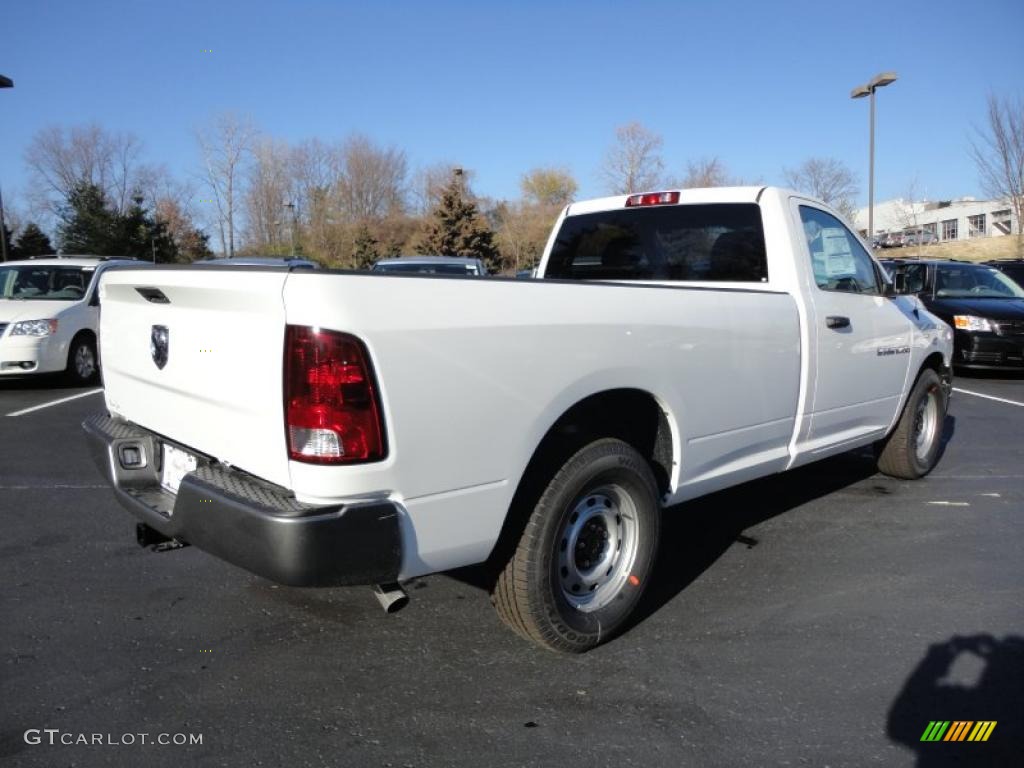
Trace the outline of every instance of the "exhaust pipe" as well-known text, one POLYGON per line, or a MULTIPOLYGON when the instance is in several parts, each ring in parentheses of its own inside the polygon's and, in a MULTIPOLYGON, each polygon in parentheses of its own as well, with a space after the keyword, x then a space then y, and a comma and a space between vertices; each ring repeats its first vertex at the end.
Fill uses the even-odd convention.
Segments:
POLYGON ((188 544, 173 538, 166 536, 155 529, 143 523, 136 524, 136 538, 140 547, 149 548, 154 552, 162 552, 182 548, 188 546, 188 544))
POLYGON ((374 585, 373 590, 374 595, 380 603, 385 612, 389 614, 397 612, 408 603, 409 597, 403 588, 397 583, 380 584, 374 585))

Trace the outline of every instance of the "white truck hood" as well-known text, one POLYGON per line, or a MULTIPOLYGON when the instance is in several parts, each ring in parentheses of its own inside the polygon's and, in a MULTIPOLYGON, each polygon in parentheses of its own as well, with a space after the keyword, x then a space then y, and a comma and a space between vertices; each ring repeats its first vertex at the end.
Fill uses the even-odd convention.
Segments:
POLYGON ((178 268, 115 269, 102 274, 100 290, 100 350, 108 411, 166 437, 197 453, 204 454, 281 485, 290 484, 284 421, 282 360, 286 321, 282 296, 287 271, 205 267, 200 269, 178 268), (166 335, 166 359, 161 367, 154 350, 154 331, 166 335))
POLYGON ((1 299, 0 304, 0 323, 12 323, 25 320, 41 320, 57 318, 67 309, 77 303, 72 301, 23 300, 1 299))

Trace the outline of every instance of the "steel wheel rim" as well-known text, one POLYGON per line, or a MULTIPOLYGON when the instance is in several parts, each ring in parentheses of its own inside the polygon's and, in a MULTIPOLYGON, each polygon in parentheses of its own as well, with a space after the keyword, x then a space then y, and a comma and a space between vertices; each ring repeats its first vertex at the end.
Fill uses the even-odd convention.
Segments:
POLYGON ((932 387, 924 398, 920 401, 915 411, 913 434, 913 441, 916 458, 920 461, 925 461, 932 448, 938 432, 939 420, 939 402, 937 390, 932 387))
POLYGON ((611 603, 620 592, 629 578, 636 559, 639 539, 639 519, 633 499, 620 485, 608 485, 587 491, 568 507, 556 540, 555 577, 562 595, 568 603, 581 612, 597 611, 611 603))
POLYGON ((82 344, 75 350, 74 361, 76 372, 80 378, 86 379, 92 376, 95 371, 95 360, 91 349, 87 344, 82 344))

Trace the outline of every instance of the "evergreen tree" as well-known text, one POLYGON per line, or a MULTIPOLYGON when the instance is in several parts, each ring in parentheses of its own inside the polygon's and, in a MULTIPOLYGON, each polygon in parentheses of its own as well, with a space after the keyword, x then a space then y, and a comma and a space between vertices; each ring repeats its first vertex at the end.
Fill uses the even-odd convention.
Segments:
POLYGON ((88 182, 80 182, 69 193, 66 203, 60 210, 60 223, 58 227, 58 241, 63 253, 75 254, 116 255, 111 249, 116 240, 117 220, 118 216, 108 205, 106 196, 99 186, 88 182))
POLYGON ((133 205, 122 214, 110 206, 102 189, 91 183, 84 182, 75 186, 69 195, 67 203, 61 210, 61 222, 58 227, 58 238, 64 252, 110 256, 126 256, 161 262, 172 262, 178 260, 178 249, 164 222, 154 220, 143 206, 141 197, 136 197, 133 205))
POLYGON ((54 254, 54 249, 47 235, 33 222, 29 222, 24 228, 18 237, 15 246, 16 253, 18 258, 26 258, 54 254))
POLYGON ((3 235, 7 250, 7 259, 12 260, 16 259, 20 257, 12 239, 13 233, 11 229, 7 227, 6 223, 2 223, 3 235))
POLYGON ((122 215, 115 215, 115 223, 110 255, 123 255, 146 260, 153 260, 164 263, 177 261, 177 247, 164 222, 154 220, 142 206, 142 197, 135 197, 133 205, 122 215))
POLYGON ((496 270, 499 265, 498 253, 493 241, 493 233, 481 216, 474 202, 466 198, 460 176, 454 175, 444 190, 439 203, 430 216, 424 233, 420 241, 419 248, 422 252, 433 255, 470 257, 483 259, 489 270, 496 270))
POLYGON ((365 224, 361 224, 357 230, 353 253, 353 261, 355 269, 369 269, 380 257, 378 241, 373 236, 365 224))
POLYGON ((189 227, 174 238, 178 254, 178 261, 184 263, 190 263, 194 261, 213 257, 213 253, 209 246, 209 235, 195 227, 189 227))

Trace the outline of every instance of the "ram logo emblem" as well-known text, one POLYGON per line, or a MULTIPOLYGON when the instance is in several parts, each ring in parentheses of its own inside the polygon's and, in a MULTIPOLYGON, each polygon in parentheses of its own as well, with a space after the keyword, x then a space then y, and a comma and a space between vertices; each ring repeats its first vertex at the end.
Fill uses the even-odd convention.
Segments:
POLYGON ((158 369, 163 369, 168 361, 169 349, 169 330, 166 326, 158 325, 153 325, 151 331, 151 337, 150 350, 153 361, 158 369))

